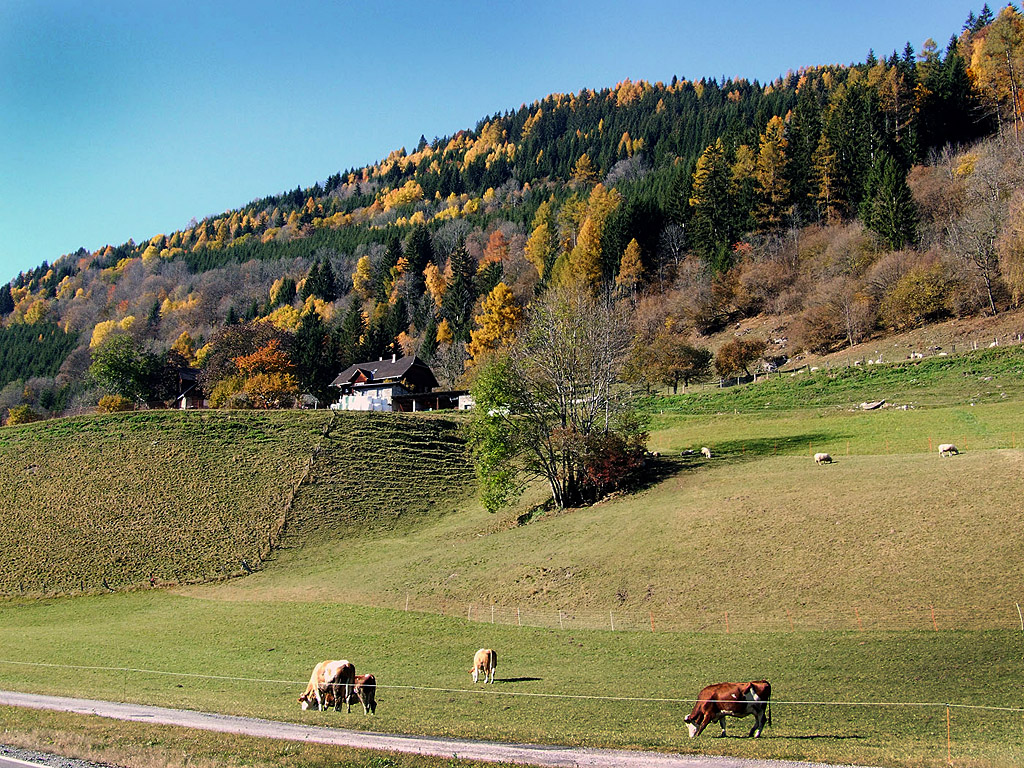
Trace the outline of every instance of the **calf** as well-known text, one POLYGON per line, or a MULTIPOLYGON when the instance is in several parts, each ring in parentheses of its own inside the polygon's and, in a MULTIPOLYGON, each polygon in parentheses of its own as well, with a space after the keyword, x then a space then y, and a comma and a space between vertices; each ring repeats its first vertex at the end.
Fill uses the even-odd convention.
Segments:
POLYGON ((830 454, 822 452, 814 454, 814 459, 815 463, 820 465, 827 463, 831 464, 833 460, 830 454))
POLYGON ((352 691, 355 675, 354 666, 347 660, 328 660, 318 663, 314 669, 306 690, 298 699, 303 710, 310 709, 321 710, 326 709, 332 701, 336 710, 340 710, 341 702, 347 701, 352 691))
POLYGON ((485 685, 488 681, 488 674, 490 678, 489 682, 493 684, 495 671, 497 662, 496 652, 491 649, 480 648, 476 653, 473 662, 473 666, 470 671, 475 684, 478 680, 479 673, 483 672, 484 680, 485 685))
POLYGON ((351 704, 358 700, 364 707, 364 714, 374 714, 376 706, 375 694, 376 684, 375 678, 373 674, 362 675, 356 676, 352 692, 348 698, 349 712, 351 709, 351 704))
POLYGON ((755 718, 754 726, 749 731, 749 737, 759 737, 765 725, 771 725, 770 706, 771 687, 767 680, 742 683, 721 683, 705 687, 700 693, 692 711, 685 719, 691 739, 696 737, 711 723, 718 722, 722 728, 721 737, 726 735, 725 716, 742 717, 753 714, 755 718))

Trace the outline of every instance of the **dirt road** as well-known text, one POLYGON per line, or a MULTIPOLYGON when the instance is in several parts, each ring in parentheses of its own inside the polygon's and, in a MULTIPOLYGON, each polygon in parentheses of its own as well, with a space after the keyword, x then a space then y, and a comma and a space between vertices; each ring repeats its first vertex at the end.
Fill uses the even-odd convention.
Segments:
POLYGON ((765 761, 713 756, 689 756, 649 752, 503 743, 374 733, 150 706, 0 691, 0 705, 5 705, 80 713, 123 720, 170 725, 259 737, 311 742, 379 750, 403 752, 549 767, 638 768, 822 768, 821 764, 775 761, 765 761))

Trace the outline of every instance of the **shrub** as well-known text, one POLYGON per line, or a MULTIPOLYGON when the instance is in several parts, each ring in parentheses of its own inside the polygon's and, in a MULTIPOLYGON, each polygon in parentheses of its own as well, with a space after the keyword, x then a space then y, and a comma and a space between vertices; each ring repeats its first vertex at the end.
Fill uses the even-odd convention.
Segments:
POLYGON ((100 398, 97 407, 98 411, 102 413, 109 413, 125 411, 130 411, 134 409, 134 404, 132 400, 120 394, 106 395, 100 398))
POLYGON ((6 424, 10 426, 35 422, 44 419, 41 415, 35 411, 28 405, 21 405, 11 407, 6 424))

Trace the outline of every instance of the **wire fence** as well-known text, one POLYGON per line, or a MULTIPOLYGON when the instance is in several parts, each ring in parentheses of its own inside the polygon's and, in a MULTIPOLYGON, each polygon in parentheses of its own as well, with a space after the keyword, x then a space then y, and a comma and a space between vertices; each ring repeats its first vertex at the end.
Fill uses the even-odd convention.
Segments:
MULTIPOLYGON (((122 703, 129 703, 129 676, 168 677, 197 681, 225 682, 261 686, 277 686, 295 689, 305 685, 305 680, 209 674, 107 665, 76 665, 6 659, 0 659, 0 667, 31 668, 46 672, 49 680, 55 679, 49 672, 61 670, 71 673, 58 678, 64 680, 80 680, 82 673, 95 672, 121 676, 123 683, 122 703)), ((959 701, 918 701, 894 699, 880 700, 811 700, 777 697, 769 700, 772 707, 861 709, 888 712, 892 710, 932 710, 940 714, 945 713, 945 748, 947 763, 952 765, 952 740, 951 713, 955 711, 995 714, 1024 715, 1024 706, 981 704, 959 701)), ((678 705, 687 708, 697 703, 699 699, 664 696, 622 696, 567 692, 512 691, 496 689, 491 686, 460 688, 389 683, 377 681, 377 691, 390 691, 418 694, 443 694, 447 696, 471 696, 478 699, 482 696, 510 699, 559 700, 569 702, 602 702, 612 704, 678 705)), ((729 699, 700 699, 708 703, 735 703, 729 699)), ((173 705, 173 702, 162 701, 162 705, 173 705)), ((0 690, 0 703, 4 699, 0 690)))
POLYGON ((850 605, 842 609, 818 608, 804 606, 761 612, 749 610, 703 610, 688 612, 674 612, 669 609, 629 610, 565 610, 535 607, 469 603, 437 597, 408 593, 397 602, 378 601, 377 607, 436 614, 476 622, 499 625, 570 630, 603 630, 625 632, 773 633, 807 631, 930 631, 996 629, 1019 629, 1024 633, 1024 615, 1018 602, 1002 606, 976 607, 850 605))

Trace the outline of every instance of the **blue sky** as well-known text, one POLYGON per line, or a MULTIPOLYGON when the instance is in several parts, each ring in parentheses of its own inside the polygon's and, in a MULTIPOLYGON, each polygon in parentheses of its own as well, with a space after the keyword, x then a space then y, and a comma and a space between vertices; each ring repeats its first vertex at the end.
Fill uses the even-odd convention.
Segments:
POLYGON ((939 0, 743 2, 594 1, 452 2, 244 1, 0 0, 0 281, 83 246, 90 250, 181 228, 189 222, 377 160, 395 148, 474 126, 481 117, 514 108, 552 93, 610 86, 621 80, 738 76, 766 81, 800 66, 861 61, 871 47, 881 55, 933 37, 943 49, 973 6, 939 0))

